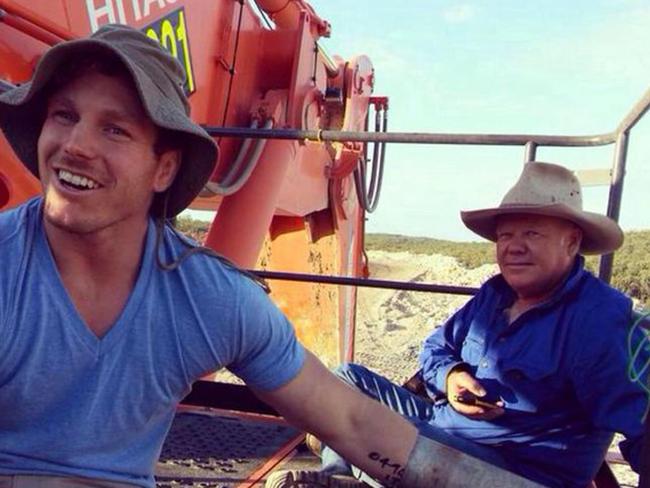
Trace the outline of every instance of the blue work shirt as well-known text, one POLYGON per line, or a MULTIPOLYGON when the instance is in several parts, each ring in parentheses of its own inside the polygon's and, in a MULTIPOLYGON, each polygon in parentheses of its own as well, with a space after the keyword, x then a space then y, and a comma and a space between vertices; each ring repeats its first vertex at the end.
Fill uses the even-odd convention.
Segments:
POLYGON ((506 413, 491 421, 473 420, 457 412, 448 403, 439 409, 434 423, 448 432, 479 443, 494 446, 526 476, 543 481, 552 486, 586 486, 595 475, 615 431, 627 437, 619 447, 633 468, 638 471, 644 426, 642 420, 647 401, 641 388, 627 379, 628 356, 627 342, 631 317, 631 300, 584 269, 584 259, 579 257, 563 286, 547 301, 524 313, 509 325, 507 311, 517 297, 500 274, 485 283, 474 297, 426 340, 420 358, 423 377, 430 395, 444 395, 446 378, 452 367, 463 363, 485 388, 489 401, 503 400, 506 413))

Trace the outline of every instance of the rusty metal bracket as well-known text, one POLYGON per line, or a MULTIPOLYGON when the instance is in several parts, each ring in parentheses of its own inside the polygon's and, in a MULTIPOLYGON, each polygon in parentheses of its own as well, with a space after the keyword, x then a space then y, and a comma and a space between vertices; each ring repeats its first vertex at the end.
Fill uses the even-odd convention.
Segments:
POLYGON ((350 175, 356 168, 363 153, 363 146, 358 143, 348 143, 350 142, 344 144, 340 152, 340 154, 333 165, 327 169, 327 176, 332 179, 342 179, 350 175))

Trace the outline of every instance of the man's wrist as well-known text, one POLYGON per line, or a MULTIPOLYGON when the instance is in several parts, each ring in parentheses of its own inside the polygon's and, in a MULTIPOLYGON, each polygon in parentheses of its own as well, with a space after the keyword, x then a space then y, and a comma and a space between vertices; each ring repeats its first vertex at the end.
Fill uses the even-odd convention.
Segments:
POLYGON ((447 371, 445 378, 444 385, 444 392, 446 396, 448 389, 448 381, 452 373, 457 372, 464 372, 471 373, 471 369, 468 363, 463 362, 459 362, 450 366, 447 371))

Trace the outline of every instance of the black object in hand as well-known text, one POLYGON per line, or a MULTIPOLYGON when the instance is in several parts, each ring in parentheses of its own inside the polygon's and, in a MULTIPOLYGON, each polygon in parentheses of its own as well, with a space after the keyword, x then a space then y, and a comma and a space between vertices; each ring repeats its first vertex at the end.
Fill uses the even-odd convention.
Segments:
POLYGON ((474 394, 469 391, 464 391, 454 396, 455 401, 468 405, 484 407, 485 408, 503 408, 502 406, 482 400, 474 394))

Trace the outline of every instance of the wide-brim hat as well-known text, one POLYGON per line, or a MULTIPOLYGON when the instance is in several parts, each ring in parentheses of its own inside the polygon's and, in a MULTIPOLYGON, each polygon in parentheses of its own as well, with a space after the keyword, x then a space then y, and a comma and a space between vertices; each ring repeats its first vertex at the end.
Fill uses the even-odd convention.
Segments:
MULTIPOLYGON (((181 138, 183 150, 181 164, 173 183, 166 192, 166 216, 171 218, 187 207, 201 190, 209 178, 214 168, 218 154, 217 145, 204 129, 189 118, 190 108, 183 88, 185 74, 180 64, 154 41, 136 29, 122 25, 105 25, 90 37, 60 43, 48 50, 39 61, 31 81, 6 92, 0 95, 0 127, 18 157, 32 173, 38 177, 37 142, 42 128, 44 100, 39 96, 59 69, 81 55, 112 56, 122 63, 131 77, 145 111, 156 126, 175 132, 181 138)), ((151 209, 152 216, 162 216, 165 198, 156 198, 151 209)))
POLYGON ((583 232, 582 242, 580 251, 584 254, 604 254, 618 249, 623 243, 623 232, 615 221, 603 215, 582 210, 582 190, 578 179, 573 172, 559 165, 541 162, 530 162, 525 164, 519 179, 507 193, 498 207, 461 212, 462 221, 470 230, 491 241, 496 241, 496 225, 498 216, 510 214, 533 214, 561 218, 575 223, 583 232))

